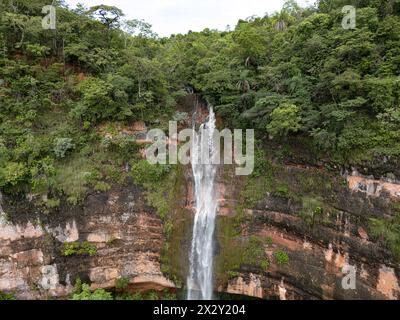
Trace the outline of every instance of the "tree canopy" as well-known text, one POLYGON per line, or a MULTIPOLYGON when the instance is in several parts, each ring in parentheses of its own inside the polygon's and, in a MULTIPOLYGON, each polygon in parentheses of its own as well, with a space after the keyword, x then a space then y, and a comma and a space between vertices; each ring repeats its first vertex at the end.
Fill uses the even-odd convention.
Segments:
POLYGON ((127 124, 140 120, 151 126, 164 126, 173 116, 177 100, 189 85, 213 106, 226 125, 237 128, 255 128, 257 138, 285 143, 307 141, 307 146, 314 146, 317 157, 326 157, 342 165, 354 164, 365 159, 400 156, 399 76, 400 72, 400 2, 379 0, 319 0, 315 6, 303 8, 288 0, 280 11, 274 14, 240 20, 232 31, 205 30, 161 39, 152 30, 150 24, 140 19, 125 20, 121 9, 106 5, 71 10, 61 1, 57 1, 57 30, 45 30, 41 27, 43 0, 3 0, 0 4, 1 17, 0 28, 0 189, 9 192, 32 192, 38 194, 64 193, 74 202, 89 186, 104 189, 130 158, 126 151, 136 148, 134 143, 125 137, 105 142, 99 132, 104 125, 112 133, 120 122, 127 124), (342 28, 342 7, 350 3, 357 7, 357 28, 349 31, 342 28))

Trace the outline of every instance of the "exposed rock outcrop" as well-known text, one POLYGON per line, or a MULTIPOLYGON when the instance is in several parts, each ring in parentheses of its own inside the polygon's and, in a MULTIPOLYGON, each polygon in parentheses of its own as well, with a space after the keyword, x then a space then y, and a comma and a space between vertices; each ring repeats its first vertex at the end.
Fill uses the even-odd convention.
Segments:
POLYGON ((65 205, 48 215, 40 213, 29 201, 19 198, 13 198, 3 195, 0 210, 0 291, 12 292, 19 298, 25 299, 44 298, 49 296, 62 297, 70 293, 77 278, 92 284, 91 289, 102 288, 113 288, 118 277, 126 277, 130 279, 130 286, 140 289, 152 289, 174 287, 173 283, 164 277, 160 270, 160 256, 164 241, 162 223, 153 210, 145 204, 142 190, 131 184, 123 187, 113 188, 110 192, 90 194, 82 207, 69 207, 65 205), (82 255, 62 256, 62 243, 76 241, 87 241, 96 246, 97 252, 94 256, 82 255))
MULTIPOLYGON (((374 179, 368 179, 358 175, 356 176, 347 176, 348 186, 332 190, 335 208, 334 213, 330 212, 320 222, 310 226, 301 215, 301 205, 289 198, 269 193, 252 208, 244 209, 241 238, 256 236, 262 239, 269 239, 270 243, 264 248, 270 264, 266 271, 250 265, 243 265, 227 283, 219 283, 219 290, 261 298, 276 299, 400 299, 399 281, 400 277, 400 266, 390 252, 371 240, 367 230, 369 217, 386 217, 392 215, 390 201, 396 199, 400 184, 374 179), (278 249, 286 252, 290 262, 280 266, 273 253, 278 249), (361 184, 372 186, 366 189, 357 187, 361 184)), ((234 204, 239 196, 237 191, 243 187, 239 182, 234 188, 231 183, 221 184, 220 216, 235 216, 234 204)), ((306 173, 310 169, 287 167, 290 175, 302 171, 306 173)))
MULTIPOLYGON (((310 221, 302 216, 302 201, 305 195, 300 188, 294 197, 288 196, 284 187, 279 193, 264 189, 256 191, 256 201, 250 205, 242 200, 245 178, 235 177, 221 167, 218 179, 219 219, 240 220, 240 239, 247 239, 253 236, 266 241, 262 248, 269 263, 266 268, 244 263, 235 270, 222 270, 230 276, 217 280, 216 291, 267 299, 400 299, 400 265, 391 252, 375 241, 369 233, 368 222, 371 217, 383 219, 394 216, 393 203, 400 199, 400 183, 395 179, 380 179, 355 173, 345 176, 323 176, 312 188, 321 188, 320 193, 325 192, 319 183, 331 183, 329 192, 321 195, 331 208, 310 221), (280 263, 275 256, 276 250, 283 250, 288 256, 288 263, 280 263)), ((194 210, 193 185, 190 168, 183 168, 184 183, 178 182, 175 203, 171 209, 169 221, 173 226, 168 240, 164 234, 165 223, 147 203, 142 189, 129 182, 126 186, 114 186, 109 192, 89 194, 81 206, 68 206, 64 200, 58 209, 46 214, 25 197, 0 194, 0 291, 15 293, 18 298, 31 299, 68 296, 77 278, 91 284, 92 289, 114 287, 117 278, 126 277, 130 279, 130 289, 137 290, 171 288, 175 286, 163 273, 167 274, 184 284, 187 273, 188 255, 194 210), (84 241, 96 246, 97 254, 64 256, 62 252, 63 244, 84 241)), ((296 185, 300 182, 292 177, 299 175, 306 179, 313 174, 323 172, 324 168, 292 164, 284 167, 287 183, 296 185)), ((123 134, 142 135, 147 129, 144 124, 137 124, 123 134)), ((182 104, 186 106, 194 105, 192 98, 182 104)), ((146 138, 138 135, 138 140, 146 143, 146 138)), ((278 175, 276 183, 280 183, 283 178, 278 175)), ((224 253, 216 252, 216 256, 224 253)))

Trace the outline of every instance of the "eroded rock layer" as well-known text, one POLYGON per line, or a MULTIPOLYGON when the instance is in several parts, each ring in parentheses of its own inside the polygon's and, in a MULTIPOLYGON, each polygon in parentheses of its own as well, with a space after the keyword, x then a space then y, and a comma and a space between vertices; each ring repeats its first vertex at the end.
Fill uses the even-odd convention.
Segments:
MULTIPOLYGON (((246 181, 222 169, 218 179, 219 213, 216 236, 216 291, 267 299, 400 299, 400 267, 392 252, 374 239, 369 230, 369 218, 388 219, 394 215, 393 206, 397 200, 398 183, 355 175, 338 176, 327 195, 330 207, 311 221, 304 218, 304 204, 295 196, 291 196, 280 190, 274 192, 262 189, 257 191, 257 200, 250 203, 242 200, 246 181), (236 245, 253 237, 262 240, 263 257, 269 264, 242 261, 233 268, 219 257, 236 251, 236 245), (239 234, 222 234, 227 221, 234 221, 239 234), (277 251, 285 252, 288 261, 281 263, 276 256, 277 251), (222 238, 227 237, 228 246, 223 246, 222 238)), ((2 194, 0 204, 0 291, 10 292, 22 299, 34 299, 50 297, 65 297, 71 293, 76 279, 91 284, 91 288, 113 288, 118 278, 125 277, 130 280, 130 289, 138 290, 172 288, 184 283, 187 272, 188 253, 193 215, 193 189, 190 171, 185 169, 184 178, 171 210, 173 227, 168 240, 164 234, 165 223, 146 202, 143 190, 135 185, 115 186, 109 192, 89 194, 82 206, 68 206, 64 200, 58 209, 46 214, 25 197, 13 197, 2 194), (96 254, 66 255, 62 253, 65 243, 89 243, 96 247, 96 254)), ((306 177, 314 175, 317 169, 286 166, 283 170, 290 183, 297 183, 293 177, 300 174, 306 177)))
MULTIPOLYGON (((231 293, 269 299, 400 299, 400 265, 391 252, 373 240, 369 230, 369 221, 371 217, 383 219, 388 219, 395 214, 392 209, 398 198, 397 192, 399 183, 364 177, 357 175, 346 175, 340 186, 334 184, 330 195, 332 208, 327 212, 321 213, 319 220, 311 224, 302 216, 303 206, 294 198, 284 194, 269 192, 251 208, 244 207, 239 238, 245 239, 251 237, 268 240, 264 247, 269 263, 266 269, 244 264, 230 276, 228 281, 220 283, 219 290, 231 293), (276 250, 284 251, 288 257, 288 263, 279 264, 275 255, 276 250)), ((237 217, 236 203, 240 196, 240 190, 244 184, 223 183, 226 177, 220 180, 220 217, 237 217)), ((289 177, 299 174, 312 174, 313 169, 288 166, 284 169, 289 177)))
POLYGON ((119 188, 115 188, 106 193, 96 193, 89 195, 82 207, 61 207, 55 212, 44 214, 34 207, 28 200, 3 196, 2 203, 0 229, 0 291, 13 292, 19 298, 32 299, 50 296, 63 297, 70 293, 77 278, 91 284, 92 289, 114 287, 116 279, 123 277, 129 278, 132 285, 138 288, 159 288, 174 287, 173 283, 165 278, 160 270, 160 254, 164 243, 162 222, 150 207, 145 204, 142 191, 133 185, 119 188), (91 256, 89 254, 65 256, 63 252, 63 243, 88 242, 97 248, 96 253, 91 256))

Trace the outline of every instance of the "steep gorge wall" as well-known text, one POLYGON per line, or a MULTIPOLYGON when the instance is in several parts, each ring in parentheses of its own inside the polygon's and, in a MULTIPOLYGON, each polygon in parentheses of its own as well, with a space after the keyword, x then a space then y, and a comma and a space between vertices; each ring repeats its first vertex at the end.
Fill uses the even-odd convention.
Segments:
MULTIPOLYGON (((264 191, 264 195, 250 207, 244 207, 238 238, 256 237, 262 240, 269 239, 264 246, 265 254, 269 262, 268 268, 262 269, 258 266, 243 264, 226 282, 220 283, 219 291, 270 299, 400 299, 400 265, 390 252, 373 241, 368 233, 368 222, 370 217, 390 217, 393 213, 393 203, 399 200, 399 184, 360 176, 348 175, 345 180, 333 185, 330 195, 333 207, 321 214, 320 221, 310 225, 301 214, 303 209, 296 197, 264 191), (349 270, 356 270, 355 289, 346 290, 342 285, 343 278, 349 274, 349 270), (289 258, 288 263, 280 264, 275 255, 277 250, 286 252, 289 258)), ((233 209, 238 206, 232 205, 236 200, 241 198, 239 189, 245 188, 244 184, 232 188, 233 183, 222 176, 220 186, 222 208, 220 214, 234 220, 238 213, 233 209)), ((315 169, 309 169, 287 166, 284 170, 289 183, 297 183, 293 177, 300 175, 315 175, 315 169)), ((221 223, 227 223, 225 218, 221 223)))
MULTIPOLYGON (((235 176, 232 166, 220 166, 218 178, 219 207, 217 224, 215 262, 216 291, 267 299, 400 299, 400 266, 392 253, 374 240, 369 231, 369 218, 387 219, 395 215, 394 205, 400 201, 400 183, 395 179, 381 179, 362 175, 355 171, 345 176, 318 168, 301 165, 284 165, 280 164, 263 172, 258 178, 235 176), (344 267, 356 269, 356 289, 345 290, 342 285, 344 267), (314 216, 304 210, 308 202, 322 209, 314 216), (284 252, 289 260, 282 264, 276 256, 277 252, 284 252), (255 238, 256 247, 243 245, 255 238), (252 250, 256 251, 250 258, 240 259, 252 250)), ((109 192, 91 192, 80 206, 71 206, 63 199, 59 208, 47 213, 26 197, 0 194, 0 291, 10 292, 23 299, 32 299, 52 297, 62 298, 71 293, 77 278, 91 284, 91 288, 113 288, 117 279, 124 277, 130 280, 129 289, 137 290, 172 288, 184 286, 188 269, 188 257, 194 212, 193 181, 190 166, 185 166, 176 181, 167 217, 162 220, 156 210, 147 204, 145 190, 129 180, 126 185, 115 185, 109 192), (63 256, 63 243, 86 242, 98 248, 96 254, 63 256)), ((179 111, 191 113, 195 100, 193 96, 185 98, 179 111)), ((143 138, 145 128, 140 126, 143 138)), ((207 116, 200 111, 199 117, 207 116)))
POLYGON ((71 293, 76 279, 80 278, 83 282, 91 283, 91 289, 114 287, 116 279, 123 277, 129 278, 131 286, 137 289, 174 287, 173 283, 164 277, 160 269, 160 255, 164 244, 163 225, 154 210, 145 204, 142 190, 132 184, 115 188, 106 193, 95 193, 88 196, 84 204, 80 207, 61 206, 57 211, 46 214, 34 207, 28 200, 18 197, 2 196, 0 215, 0 291, 10 292, 23 299, 31 299, 53 297, 64 297, 71 293), (96 246, 98 252, 93 255, 81 255, 63 256, 62 251, 63 242, 87 241, 96 246))
MULTIPOLYGON (((132 290, 173 288, 175 284, 162 271, 162 263, 167 263, 175 282, 184 282, 187 269, 187 251, 190 238, 193 202, 190 170, 185 170, 186 185, 182 183, 174 214, 174 230, 165 253, 164 224, 153 209, 146 204, 142 190, 131 183, 123 187, 115 187, 107 193, 91 193, 81 207, 62 205, 57 211, 46 214, 37 209, 26 199, 2 195, 0 227, 0 291, 13 292, 17 297, 28 299, 66 296, 72 291, 75 280, 79 277, 82 281, 91 283, 91 288, 113 288, 117 278, 128 277, 132 290), (97 246, 97 252, 94 256, 85 255, 65 256, 61 255, 63 242, 87 241, 97 246), (169 255, 168 261, 162 262, 162 255, 169 255)), ((390 205, 394 199, 389 190, 385 191, 388 182, 353 176, 347 178, 349 188, 344 186, 331 191, 336 199, 337 210, 321 222, 311 226, 299 214, 301 206, 292 199, 267 191, 253 207, 240 207, 244 185, 243 180, 228 174, 222 168, 218 183, 220 202, 218 226, 239 218, 240 232, 234 239, 246 239, 253 237, 268 239, 262 247, 269 262, 267 268, 244 263, 235 271, 216 265, 223 277, 217 276, 217 291, 268 299, 400 299, 399 279, 400 269, 391 253, 371 240, 367 230, 365 216, 378 216, 391 215, 390 205), (342 279, 347 274, 342 272, 344 266, 356 267, 356 290, 346 290, 342 288, 342 279), (274 255, 278 249, 287 253, 289 260, 288 264, 280 265, 274 255), (376 187, 382 186, 380 194, 368 192, 364 186, 372 183, 376 187)), ((220 252, 221 228, 217 228, 217 240, 216 264, 220 263, 219 257, 237 249, 234 245, 220 252)), ((310 169, 285 167, 289 177, 310 169)), ((395 183, 391 183, 392 190, 400 186, 395 183)))

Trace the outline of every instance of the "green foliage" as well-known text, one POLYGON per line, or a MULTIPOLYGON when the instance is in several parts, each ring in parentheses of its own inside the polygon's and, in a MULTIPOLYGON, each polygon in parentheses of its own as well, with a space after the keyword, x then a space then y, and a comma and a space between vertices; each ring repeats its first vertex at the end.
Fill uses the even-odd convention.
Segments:
POLYGON ((267 131, 273 136, 287 136, 290 132, 297 133, 301 128, 301 118, 299 114, 299 108, 294 105, 284 104, 273 110, 271 114, 271 120, 267 126, 267 131))
POLYGON ((266 257, 265 250, 265 244, 264 240, 256 236, 251 236, 245 245, 245 248, 242 263, 250 265, 259 266, 262 270, 266 270, 269 266, 269 262, 266 257))
POLYGON ((82 284, 82 288, 80 293, 74 293, 72 297, 72 300, 113 300, 112 293, 108 292, 103 289, 98 289, 92 292, 89 285, 87 284, 82 284))
POLYGON ((18 183, 22 182, 26 179, 28 174, 28 170, 23 163, 20 163, 10 162, 8 163, 7 163, 6 167, 0 168, 0 187, 4 187, 4 188, 16 186, 18 183))
POLYGON ((75 282, 74 287, 73 294, 78 294, 82 292, 82 286, 83 284, 80 278, 78 277, 75 282))
POLYGON ((105 192, 111 189, 111 187, 108 183, 101 181, 97 182, 94 186, 94 190, 102 192, 105 192))
POLYGON ((28 44, 26 48, 26 52, 28 56, 36 58, 43 57, 51 50, 45 46, 41 46, 37 44, 28 44))
POLYGON ((183 123, 188 120, 189 116, 188 113, 184 112, 176 112, 173 117, 173 121, 177 121, 179 123, 183 123))
POLYGON ((61 252, 62 255, 68 257, 68 256, 79 255, 86 255, 93 256, 97 254, 97 247, 94 245, 88 242, 65 242, 62 247, 61 252))
POLYGON ((71 138, 57 138, 54 142, 54 146, 53 150, 57 158, 63 158, 65 157, 67 152, 73 150, 75 147, 75 143, 74 145, 71 138))
POLYGON ((60 205, 60 199, 47 199, 46 203, 46 207, 50 209, 58 208, 60 205))
POLYGON ((0 301, 3 300, 3 301, 6 300, 16 300, 15 296, 13 294, 9 293, 4 293, 0 291, 0 301))
POLYGON ((290 193, 289 188, 287 185, 279 184, 274 192, 274 194, 275 194, 281 197, 285 198, 289 198, 290 193))
POLYGON ((164 178, 171 170, 171 167, 168 165, 154 165, 150 164, 147 160, 140 160, 132 164, 131 173, 135 182, 141 185, 145 185, 147 183, 153 183, 158 182, 164 178))
POLYGON ((146 196, 148 203, 156 209, 160 217, 164 219, 170 211, 172 202, 174 198, 174 193, 176 181, 177 171, 169 165, 152 165, 146 160, 140 160, 134 162, 132 165, 131 174, 135 182, 143 186, 147 189, 146 196))
POLYGON ((315 198, 311 197, 303 197, 302 202, 302 210, 300 213, 300 215, 306 223, 312 226, 314 226, 317 222, 321 221, 324 210, 325 204, 323 203, 323 199, 319 197, 315 198))
POLYGON ((389 219, 385 219, 371 218, 369 222, 369 227, 371 234, 374 239, 378 241, 391 250, 396 259, 400 261, 400 215, 398 212, 395 217, 389 219))
POLYGON ((154 291, 152 290, 145 292, 137 292, 133 294, 122 294, 117 296, 115 300, 177 300, 176 294, 166 289, 161 292, 154 291))
POLYGON ((55 178, 56 188, 60 191, 65 193, 68 197, 68 201, 73 204, 77 204, 82 198, 85 194, 88 188, 88 184, 95 174, 95 173, 89 159, 85 157, 81 156, 76 156, 66 160, 60 165, 55 178))
MULTIPOLYGON (((5 2, 1 4, 0 40, 4 45, 0 53, 0 106, 0 188, 12 192, 31 192, 43 194, 61 190, 76 204, 91 187, 101 191, 109 190, 110 180, 123 182, 125 175, 117 170, 138 154, 138 147, 132 138, 121 134, 101 150, 97 149, 96 126, 121 121, 145 120, 147 124, 163 124, 174 117, 176 100, 183 95, 184 88, 190 85, 213 105, 226 124, 236 128, 255 128, 260 138, 264 139, 266 131, 271 137, 289 139, 293 136, 303 136, 307 146, 313 145, 336 163, 348 165, 377 156, 400 156, 398 117, 400 57, 400 29, 399 6, 393 2, 389 6, 380 1, 357 1, 357 29, 350 32, 341 27, 341 6, 344 1, 319 1, 315 8, 301 8, 292 1, 286 2, 281 11, 271 15, 240 20, 234 30, 222 32, 210 29, 161 39, 152 32, 150 23, 140 20, 123 20, 123 12, 116 7, 101 5, 86 9, 71 10, 61 4, 57 9, 57 34, 41 28, 41 3, 5 2), (88 149, 101 153, 115 153, 112 164, 103 159, 65 161, 76 153, 90 159, 93 153, 80 154, 88 149), (98 176, 89 183, 85 179, 95 171, 98 176), (54 169, 66 166, 66 174, 54 169)), ((175 120, 185 121, 185 113, 175 113, 175 120)))
POLYGON ((232 271, 230 269, 227 273, 227 274, 229 278, 229 279, 238 277, 239 275, 240 277, 240 273, 236 271, 232 271))
POLYGON ((77 87, 78 93, 80 93, 81 97, 80 101, 72 111, 72 113, 76 118, 90 121, 93 123, 103 119, 109 119, 113 117, 117 114, 117 107, 111 96, 112 92, 112 86, 105 81, 97 78, 89 78, 81 82, 77 87))
POLYGON ((115 280, 115 288, 118 289, 124 289, 129 285, 130 279, 126 277, 121 277, 115 280))
POLYGON ((108 29, 114 28, 119 26, 119 22, 120 18, 124 15, 122 11, 118 8, 113 6, 102 5, 98 5, 90 8, 91 9, 87 11, 87 14, 92 15, 99 19, 102 23, 106 25, 108 29))
POLYGON ((278 265, 283 266, 288 264, 289 262, 289 257, 287 253, 285 251, 281 250, 277 250, 274 254, 275 259, 278 265))
POLYGON ((269 266, 269 261, 265 252, 265 247, 267 244, 264 239, 256 236, 252 236, 244 239, 240 237, 240 222, 234 219, 222 217, 218 221, 217 228, 219 236, 220 252, 216 259, 216 267, 218 280, 224 282, 230 278, 235 277, 243 266, 247 265, 257 267, 263 271, 267 270, 269 266))
MULTIPOLYGON (((141 20, 123 21, 123 12, 115 7, 103 5, 72 10, 63 5, 57 6, 57 33, 49 32, 41 27, 43 1, 1 1, 0 29, 0 191, 39 195, 49 199, 44 205, 49 209, 60 206, 58 197, 65 196, 71 204, 78 204, 90 189, 106 193, 114 183, 124 184, 130 164, 133 181, 145 188, 147 201, 167 223, 164 230, 167 237, 172 239, 178 223, 169 217, 177 187, 178 173, 169 166, 152 166, 140 159, 139 147, 130 132, 116 130, 111 137, 100 134, 103 127, 116 127, 122 123, 128 130, 134 121, 143 120, 149 126, 164 126, 172 118, 182 123, 188 117, 172 109, 189 85, 213 106, 226 125, 237 128, 254 128, 260 140, 267 140, 266 133, 273 139, 272 144, 285 144, 274 153, 280 157, 297 152, 287 147, 292 138, 301 142, 303 150, 310 149, 312 159, 348 166, 386 157, 392 159, 400 156, 399 76, 400 72, 400 7, 398 1, 357 1, 357 29, 351 31, 341 28, 341 8, 348 2, 340 0, 320 0, 314 8, 301 8, 292 1, 286 2, 281 11, 269 15, 240 20, 233 31, 206 30, 160 39, 151 31, 151 25, 141 20)), ((304 176, 297 172, 287 172, 258 151, 253 175, 245 179, 239 200, 238 213, 246 207, 251 209, 266 195, 283 197, 302 205, 301 216, 312 225, 322 219, 328 211, 333 187, 328 177, 311 171, 304 176)), ((235 273, 244 261, 252 262, 257 256, 262 269, 268 264, 261 256, 260 245, 253 239, 240 240, 236 223, 228 224, 222 247, 232 252, 232 257, 221 258, 224 271, 235 273)), ((394 251, 398 251, 398 217, 391 219, 376 219, 371 221, 372 232, 378 240, 394 251)), ((66 249, 68 255, 93 249, 72 245, 66 249)))

